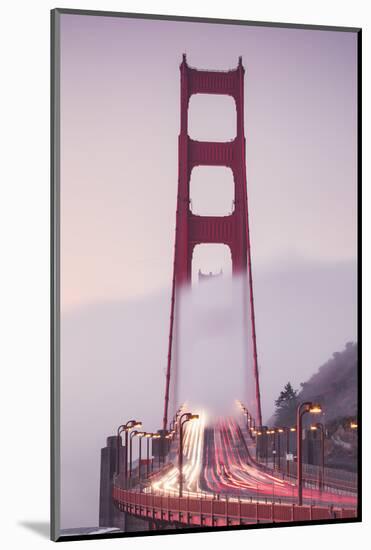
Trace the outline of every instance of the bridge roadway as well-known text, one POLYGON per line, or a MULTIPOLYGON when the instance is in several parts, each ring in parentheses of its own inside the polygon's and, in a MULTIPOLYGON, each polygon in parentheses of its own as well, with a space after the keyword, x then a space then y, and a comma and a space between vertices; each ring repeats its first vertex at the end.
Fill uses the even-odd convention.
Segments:
POLYGON ((167 523, 194 525, 239 525, 259 522, 298 521, 352 517, 356 517, 357 499, 354 493, 347 491, 320 491, 312 486, 303 488, 303 506, 299 507, 295 505, 297 490, 293 481, 282 479, 279 474, 260 467, 251 456, 237 421, 233 418, 219 419, 213 427, 206 427, 202 414, 199 422, 189 423, 184 438, 184 464, 183 469, 184 483, 183 498, 178 497, 179 474, 177 466, 177 441, 175 440, 169 453, 166 467, 156 475, 149 485, 142 487, 141 492, 137 490, 126 491, 115 486, 113 496, 116 504, 121 510, 137 516, 167 523))
MULTIPOLYGON (((205 430, 204 460, 203 475, 201 479, 202 487, 214 493, 234 496, 242 498, 248 497, 265 502, 279 502, 296 503, 297 485, 292 481, 282 478, 280 474, 259 466, 252 457, 244 440, 239 426, 235 420, 231 418, 220 420, 214 428, 205 430)), ((303 502, 309 504, 356 506, 357 501, 355 496, 349 491, 320 491, 313 482, 310 487, 303 487, 303 502)))

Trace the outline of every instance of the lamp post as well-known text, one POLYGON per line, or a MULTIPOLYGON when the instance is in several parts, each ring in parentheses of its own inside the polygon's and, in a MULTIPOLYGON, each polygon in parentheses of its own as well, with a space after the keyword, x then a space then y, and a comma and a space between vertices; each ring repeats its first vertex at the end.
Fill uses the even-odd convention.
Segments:
POLYGON ((138 430, 134 430, 130 432, 129 439, 129 479, 131 479, 132 475, 132 441, 133 437, 139 433, 138 430))
POLYGON ((132 444, 133 437, 137 436, 139 439, 139 450, 141 447, 141 438, 147 434, 144 432, 140 432, 136 430, 135 430, 130 433, 129 448, 129 483, 131 487, 132 469, 132 448, 133 442, 132 444))
POLYGON ((117 429, 117 448, 116 469, 117 476, 120 472, 120 437, 121 433, 127 429, 131 426, 135 424, 136 420, 131 420, 124 424, 120 425, 117 429))
POLYGON ((157 434, 159 435, 159 439, 161 439, 158 446, 158 468, 160 469, 164 452, 164 437, 166 437, 162 434, 157 434))
POLYGON ((170 450, 171 441, 173 438, 173 432, 171 432, 165 435, 165 437, 166 443, 166 454, 168 454, 170 450))
POLYGON ((311 430, 314 431, 319 430, 320 432, 320 440, 321 444, 320 453, 320 472, 319 487, 320 491, 322 491, 324 486, 324 448, 325 430, 324 425, 321 423, 316 423, 315 425, 311 426, 311 430))
MULTIPOLYGON (((268 429, 266 432, 269 437, 271 435, 273 435, 272 450, 273 464, 273 468, 275 471, 276 462, 276 458, 275 437, 275 430, 273 429, 268 429)), ((267 440, 267 449, 270 447, 270 438, 268 437, 267 440)), ((268 454, 268 450, 267 450, 267 456, 268 454)))
POLYGON ((179 455, 178 459, 179 475, 179 497, 183 497, 183 428, 184 424, 191 420, 198 419, 200 415, 189 413, 183 413, 179 419, 179 455), (182 421, 183 417, 185 419, 182 421))
POLYGON ((278 465, 278 470, 282 469, 281 468, 281 433, 285 432, 283 428, 276 428, 275 432, 277 433, 277 453, 278 461, 277 459, 278 465))
POLYGON ((128 434, 130 430, 136 427, 140 427, 142 426, 142 422, 134 421, 130 421, 126 426, 124 430, 125 432, 125 488, 127 487, 128 483, 128 434))
POLYGON ((156 434, 159 436, 157 437, 161 439, 161 442, 159 442, 158 451, 158 465, 159 469, 161 465, 165 462, 165 456, 168 452, 169 448, 168 444, 168 440, 173 438, 174 429, 170 434, 170 432, 166 434, 162 433, 160 434, 156 434))
POLYGON ((139 483, 141 480, 141 455, 142 457, 141 450, 141 446, 142 438, 147 436, 147 433, 145 432, 141 432, 141 433, 137 435, 140 437, 139 440, 139 458, 138 469, 138 473, 139 483))
POLYGON ((120 449, 122 446, 121 438, 121 434, 124 429, 124 425, 120 425, 117 429, 116 444, 116 466, 115 470, 116 476, 118 476, 120 472, 120 449))
MULTIPOLYGON (((151 441, 152 441, 151 448, 151 471, 153 471, 153 461, 154 463, 153 456, 153 439, 158 439, 161 437, 160 434, 156 433, 152 433, 150 437, 151 441)), ((147 458, 149 455, 148 456, 149 451, 149 439, 147 439, 147 458)))
POLYGON ((242 409, 243 413, 246 417, 246 424, 248 432, 250 431, 250 415, 246 407, 242 406, 242 409))
POLYGON ((266 465, 268 464, 268 456, 267 427, 262 425, 259 429, 258 433, 260 437, 259 455, 261 459, 265 461, 266 465))
POLYGON ((305 413, 310 413, 317 414, 322 412, 321 405, 310 402, 305 402, 298 405, 296 414, 297 418, 297 476, 298 498, 298 505, 302 507, 302 485, 303 481, 302 476, 302 418, 305 413))
POLYGON ((149 461, 150 463, 149 454, 149 445, 150 439, 152 439, 153 438, 155 434, 151 433, 145 433, 147 434, 143 437, 147 440, 147 449, 146 447, 147 455, 146 474, 147 479, 149 476, 149 461))
POLYGON ((246 407, 240 401, 236 401, 239 406, 241 410, 243 415, 246 415, 246 424, 249 435, 252 437, 255 430, 255 423, 253 420, 253 418, 246 407))
POLYGON ((257 430, 259 431, 256 431, 256 460, 259 461, 261 457, 262 436, 263 434, 261 430, 257 430))
POLYGON ((127 484, 128 462, 128 449, 127 451, 128 443, 128 431, 133 428, 139 427, 143 424, 134 419, 133 419, 124 424, 120 425, 117 430, 117 448, 116 471, 116 475, 118 476, 120 472, 120 442, 121 444, 120 437, 121 433, 125 431, 125 488, 127 484))

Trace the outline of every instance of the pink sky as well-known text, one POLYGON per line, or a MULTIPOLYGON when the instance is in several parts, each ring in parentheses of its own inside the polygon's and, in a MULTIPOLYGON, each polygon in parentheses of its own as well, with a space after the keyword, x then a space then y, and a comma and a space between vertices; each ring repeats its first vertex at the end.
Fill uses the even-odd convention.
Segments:
MULTIPOLYGON (((351 33, 143 20, 90 16, 62 15, 61 134, 62 310, 79 305, 146 294, 170 285, 177 185, 177 138, 179 130, 179 65, 182 53, 186 51, 189 64, 198 68, 227 69, 235 67, 240 54, 246 69, 245 88, 245 129, 247 144, 247 167, 254 269, 271 269, 278 262, 318 261, 325 263, 356 259, 356 35, 351 33)), ((220 139, 233 137, 235 117, 231 98, 194 96, 190 106, 190 128, 194 137, 220 139)), ((230 205, 226 176, 221 168, 217 180, 206 168, 204 189, 197 170, 193 175, 195 200, 230 205), (214 197, 210 198, 210 186, 216 181, 214 197)), ((223 259, 212 257, 211 263, 223 263, 223 259)), ((209 268, 207 260, 200 267, 209 268)))

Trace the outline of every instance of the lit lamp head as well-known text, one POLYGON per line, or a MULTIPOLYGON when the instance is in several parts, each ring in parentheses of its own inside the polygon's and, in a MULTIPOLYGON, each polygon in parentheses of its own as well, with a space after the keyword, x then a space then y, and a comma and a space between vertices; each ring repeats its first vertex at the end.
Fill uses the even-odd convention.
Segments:
POLYGON ((290 430, 290 432, 296 432, 296 427, 291 427, 290 430))
POLYGON ((310 430, 315 431, 317 430, 317 425, 311 425, 310 428, 310 430))
POLYGON ((129 430, 135 427, 136 427, 136 420, 129 420, 129 421, 125 423, 127 424, 123 424, 122 428, 125 430, 129 430))
POLYGON ((309 412, 315 414, 317 414, 322 413, 322 409, 320 404, 316 403, 312 403, 309 407, 309 412))
POLYGON ((145 438, 147 438, 147 439, 152 437, 152 434, 150 433, 146 433, 142 436, 145 438))
POLYGON ((351 421, 350 424, 350 428, 353 429, 357 429, 358 427, 358 423, 355 421, 351 421))
POLYGON ((284 431, 284 429, 282 428, 277 428, 276 431, 278 433, 283 433, 284 431))
POLYGON ((137 432, 137 433, 136 435, 141 438, 142 437, 146 436, 146 432, 137 432))
POLYGON ((199 415, 197 414, 188 413, 184 413, 185 421, 195 420, 199 418, 199 415))
POLYGON ((158 439, 162 436, 159 434, 155 433, 150 435, 153 437, 151 438, 156 439, 158 439))
POLYGON ((135 420, 131 420, 133 421, 129 421, 125 426, 126 431, 127 430, 131 430, 133 429, 142 427, 142 422, 135 420))

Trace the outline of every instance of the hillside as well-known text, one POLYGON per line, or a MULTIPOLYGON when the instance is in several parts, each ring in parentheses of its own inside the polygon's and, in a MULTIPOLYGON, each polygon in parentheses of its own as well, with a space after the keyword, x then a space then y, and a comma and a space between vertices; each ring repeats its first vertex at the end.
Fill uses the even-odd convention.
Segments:
POLYGON ((307 382, 301 384, 301 389, 298 395, 298 402, 309 401, 313 401, 321 403, 324 411, 324 421, 327 423, 339 418, 350 417, 357 417, 357 359, 358 347, 356 343, 347 343, 344 350, 340 352, 335 352, 332 357, 323 365, 319 369, 307 382))
MULTIPOLYGON (((269 423, 278 426, 296 424, 296 410, 297 404, 307 401, 319 403, 324 411, 319 420, 325 425, 327 432, 325 448, 325 461, 327 466, 353 471, 357 470, 357 430, 353 430, 349 427, 351 419, 357 419, 357 358, 358 348, 357 343, 348 342, 342 352, 335 352, 329 360, 318 369, 306 382, 302 383, 300 391, 296 392, 292 390, 280 407, 269 423)), ((313 421, 312 415, 305 415, 305 421, 307 425, 313 421)))

